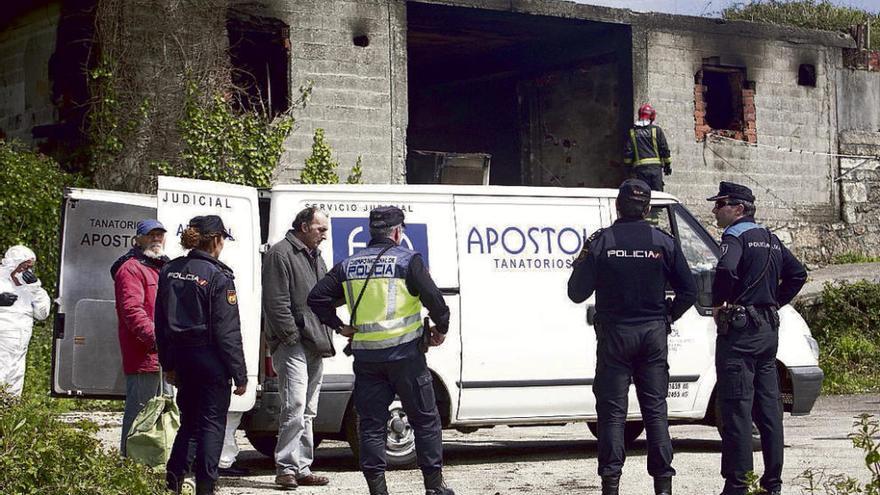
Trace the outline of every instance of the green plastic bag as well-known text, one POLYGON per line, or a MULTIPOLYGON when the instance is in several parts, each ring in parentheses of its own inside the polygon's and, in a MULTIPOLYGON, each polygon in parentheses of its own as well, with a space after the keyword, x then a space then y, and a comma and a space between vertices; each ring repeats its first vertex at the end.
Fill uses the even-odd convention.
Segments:
POLYGON ((180 425, 180 412, 172 396, 159 395, 150 399, 143 409, 136 417, 128 434, 126 448, 128 457, 152 468, 163 471, 170 455, 175 437, 180 425))

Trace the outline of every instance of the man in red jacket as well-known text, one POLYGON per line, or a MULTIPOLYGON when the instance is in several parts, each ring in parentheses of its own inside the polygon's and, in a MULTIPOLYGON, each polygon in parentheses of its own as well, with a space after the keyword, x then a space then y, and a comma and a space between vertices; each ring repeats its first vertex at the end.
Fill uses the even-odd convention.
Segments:
POLYGON ((138 222, 136 229, 136 246, 114 263, 110 271, 114 280, 118 326, 118 334, 122 357, 123 369, 126 376, 126 395, 120 449, 122 455, 126 455, 126 438, 135 418, 149 400, 156 395, 160 387, 159 369, 155 335, 154 313, 159 272, 168 259, 164 254, 165 228, 158 220, 149 219, 138 222))

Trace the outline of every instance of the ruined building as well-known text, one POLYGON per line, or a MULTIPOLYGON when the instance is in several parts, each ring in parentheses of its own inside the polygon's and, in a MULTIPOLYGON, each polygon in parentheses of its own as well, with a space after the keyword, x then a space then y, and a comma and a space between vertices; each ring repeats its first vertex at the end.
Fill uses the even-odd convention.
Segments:
MULTIPOLYGON (((305 79, 315 82, 311 102, 301 113, 281 160, 279 181, 295 181, 308 153, 314 128, 322 127, 344 166, 363 156, 364 182, 401 182, 418 175, 418 150, 491 155, 490 184, 579 187, 614 187, 622 178, 621 142, 640 102, 652 102, 670 141, 674 171, 666 187, 705 219, 710 216, 707 198, 723 179, 749 184, 759 197, 759 215, 807 259, 819 261, 850 250, 880 256, 880 171, 880 61, 848 35, 717 19, 642 13, 549 0, 266 0, 230 3, 212 39, 224 41, 234 74, 246 74, 269 108, 282 112, 305 79)), ((83 74, 92 53, 86 44, 95 0, 39 0, 7 9, 0 17, 0 128, 4 136, 30 141, 49 150, 76 149, 86 109, 72 102, 85 101, 83 74)), ((157 49, 130 48, 129 55, 146 66, 156 66, 157 49)), ((157 69, 148 81, 167 76, 157 69)))

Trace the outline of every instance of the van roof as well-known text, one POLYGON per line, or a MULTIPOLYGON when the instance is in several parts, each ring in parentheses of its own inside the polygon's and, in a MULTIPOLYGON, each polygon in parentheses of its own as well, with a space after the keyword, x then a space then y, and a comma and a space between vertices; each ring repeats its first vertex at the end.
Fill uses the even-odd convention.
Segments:
MULTIPOLYGON (((272 187, 272 192, 322 191, 320 192, 373 192, 410 194, 414 193, 454 195, 494 196, 549 197, 617 198, 618 192, 617 188, 583 188, 522 186, 442 185, 379 184, 338 184, 320 185, 286 184, 272 187)), ((652 191, 652 200, 661 199, 677 201, 675 197, 667 193, 652 191)))

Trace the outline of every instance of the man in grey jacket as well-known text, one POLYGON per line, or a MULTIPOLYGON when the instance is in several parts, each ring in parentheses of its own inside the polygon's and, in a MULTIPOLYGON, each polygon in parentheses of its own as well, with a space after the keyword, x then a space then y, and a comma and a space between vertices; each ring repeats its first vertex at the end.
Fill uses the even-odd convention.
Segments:
POLYGON ((322 359, 336 354, 332 343, 332 331, 321 323, 307 305, 307 298, 310 291, 328 270, 317 246, 326 238, 329 218, 321 211, 311 206, 298 213, 284 239, 271 247, 265 256, 262 273, 263 307, 266 339, 272 354, 273 365, 278 377, 281 405, 278 440, 275 453, 276 473, 275 483, 286 490, 301 486, 327 485, 329 478, 311 473, 314 450, 312 423, 317 411, 323 368, 322 359))

